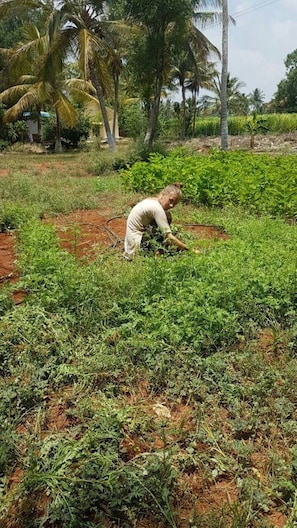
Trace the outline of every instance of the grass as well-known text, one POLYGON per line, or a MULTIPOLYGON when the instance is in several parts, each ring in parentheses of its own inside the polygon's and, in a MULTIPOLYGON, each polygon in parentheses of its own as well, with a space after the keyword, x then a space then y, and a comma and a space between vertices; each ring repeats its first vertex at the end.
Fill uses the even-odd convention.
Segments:
POLYGON ((8 302, 11 289, 1 290, 0 353, 1 392, 0 405, 0 527, 27 528, 37 526, 56 528, 134 527, 267 528, 285 526, 292 528, 296 520, 296 335, 296 229, 279 218, 255 217, 238 208, 230 207, 220 210, 181 205, 175 211, 175 221, 223 225, 230 236, 229 240, 216 242, 200 255, 186 254, 160 259, 140 258, 129 264, 116 253, 98 253, 94 261, 82 265, 60 248, 53 228, 40 222, 40 216, 65 212, 80 208, 107 208, 115 212, 127 209, 139 196, 126 191, 116 173, 92 174, 90 153, 28 156, 28 161, 16 154, 1 157, 3 167, 9 168, 10 174, 0 178, 1 209, 0 218, 4 229, 9 225, 18 231, 18 263, 21 273, 18 285, 27 290, 25 302, 17 307, 8 302), (61 163, 64 171, 56 173, 61 163))

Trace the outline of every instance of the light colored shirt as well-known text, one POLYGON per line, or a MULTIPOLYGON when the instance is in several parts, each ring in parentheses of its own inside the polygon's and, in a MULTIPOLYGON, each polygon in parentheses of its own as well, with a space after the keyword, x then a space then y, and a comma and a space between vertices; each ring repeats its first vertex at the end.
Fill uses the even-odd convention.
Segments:
POLYGON ((127 225, 130 229, 138 231, 143 232, 146 226, 148 225, 154 220, 159 228, 161 228, 166 233, 172 232, 171 231, 167 218, 166 214, 162 206, 156 198, 146 198, 134 206, 129 215, 127 221, 127 225))
POLYGON ((132 259, 135 252, 140 246, 142 236, 146 226, 147 226, 154 220, 158 227, 162 229, 164 233, 171 233, 171 231, 165 211, 157 198, 146 198, 134 206, 129 215, 127 221, 126 233, 124 245, 125 257, 129 259, 132 259))

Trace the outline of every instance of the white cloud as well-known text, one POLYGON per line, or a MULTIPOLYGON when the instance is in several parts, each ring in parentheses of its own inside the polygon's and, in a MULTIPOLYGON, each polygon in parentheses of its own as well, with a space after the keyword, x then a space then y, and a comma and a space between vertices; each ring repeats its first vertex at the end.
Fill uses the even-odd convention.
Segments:
POLYGON ((278 82, 285 76, 285 68, 283 63, 268 60, 258 51, 247 49, 230 50, 229 65, 229 69, 231 76, 236 77, 241 81, 245 82, 246 87, 241 90, 245 93, 250 93, 256 88, 258 88, 264 92, 266 101, 267 99, 268 102, 276 91, 278 82))
POLYGON ((278 39, 286 39, 287 42, 291 40, 293 45, 297 46, 296 34, 297 30, 297 21, 286 19, 288 20, 278 21, 274 21, 270 23, 270 25, 273 35, 278 39))
MULTIPOLYGON (((256 88, 262 89, 266 96, 266 101, 270 101, 277 89, 277 85, 287 75, 284 62, 288 54, 297 49, 297 0, 278 0, 265 3, 258 0, 229 0, 229 13, 235 17, 236 25, 229 25, 229 70, 232 77, 237 77, 240 81, 245 82, 247 86, 242 90, 248 94, 256 88)), ((218 26, 206 32, 208 38, 221 50, 221 28, 218 26)))
POLYGON ((283 0, 283 5, 286 9, 290 9, 296 12, 297 12, 297 5, 296 0, 283 0))

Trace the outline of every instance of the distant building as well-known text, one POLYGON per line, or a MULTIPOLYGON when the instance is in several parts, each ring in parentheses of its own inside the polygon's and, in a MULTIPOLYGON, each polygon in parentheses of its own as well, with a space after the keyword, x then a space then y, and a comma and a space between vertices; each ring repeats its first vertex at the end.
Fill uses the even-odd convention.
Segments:
POLYGON ((32 112, 26 111, 28 112, 23 112, 23 118, 26 122, 28 127, 28 133, 29 141, 39 143, 40 141, 40 117, 42 117, 49 118, 50 114, 47 112, 41 111, 38 116, 37 112, 32 112))
MULTIPOLYGON (((87 106, 86 112, 90 120, 91 130, 91 137, 99 137, 102 142, 107 142, 107 137, 105 127, 102 118, 101 113, 99 110, 99 103, 91 101, 87 106)), ((106 108, 110 129, 112 132, 114 112, 112 108, 106 107, 106 108)), ((115 140, 120 139, 119 134, 118 120, 116 117, 115 134, 115 140)))

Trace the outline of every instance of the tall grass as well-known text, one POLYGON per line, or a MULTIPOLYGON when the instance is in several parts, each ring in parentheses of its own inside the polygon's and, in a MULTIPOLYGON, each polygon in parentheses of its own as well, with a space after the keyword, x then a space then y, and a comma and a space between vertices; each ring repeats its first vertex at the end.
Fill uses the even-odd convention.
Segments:
MULTIPOLYGON (((295 132, 297 129, 297 114, 265 114, 260 116, 265 119, 265 124, 267 128, 267 133, 272 133, 277 134, 295 132)), ((196 137, 201 136, 220 136, 220 119, 217 117, 201 117, 196 121, 195 135, 196 137)), ((232 116, 228 118, 228 131, 230 135, 248 135, 247 128, 248 116, 232 116)))

